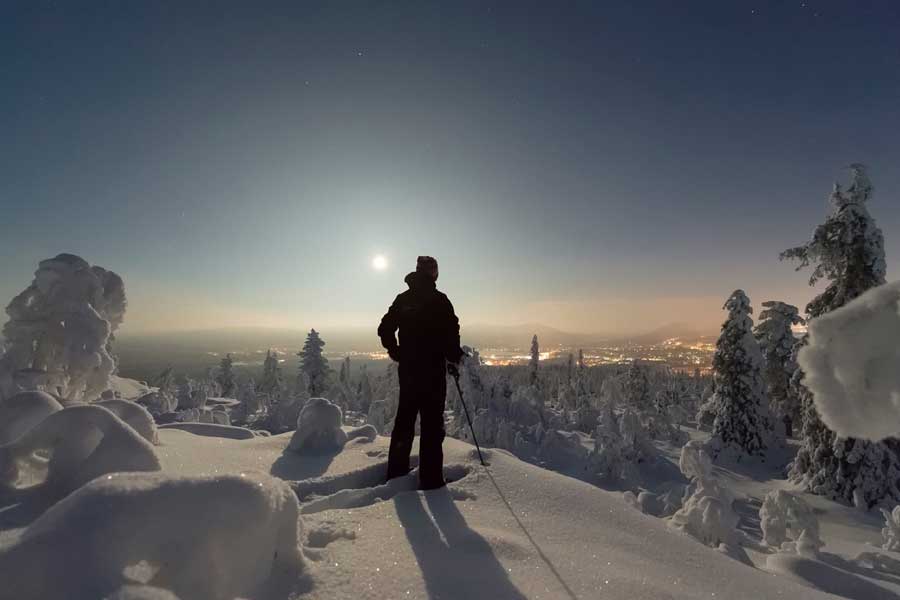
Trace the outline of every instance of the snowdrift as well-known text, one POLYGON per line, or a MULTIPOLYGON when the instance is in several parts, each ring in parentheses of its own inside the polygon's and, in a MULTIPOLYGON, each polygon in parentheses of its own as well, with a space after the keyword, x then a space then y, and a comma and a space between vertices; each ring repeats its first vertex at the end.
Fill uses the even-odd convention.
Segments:
MULTIPOLYGON (((299 543, 301 529, 297 499, 287 484, 266 474, 252 473, 205 478, 179 478, 162 474, 116 473, 92 481, 51 508, 25 531, 20 540, 0 554, 0 570, 4 575, 4 584, 0 590, 1 599, 101 598, 130 583, 156 585, 184 599, 223 600, 246 595, 258 597, 275 578, 297 580, 302 573, 304 562, 299 543)), ((119 592, 119 597, 168 597, 163 593, 137 589, 119 592)))
POLYGON ((121 471, 158 471, 160 467, 153 445, 106 408, 92 405, 75 405, 51 414, 13 442, 0 447, 0 485, 8 491, 28 490, 58 497, 66 495, 98 476, 121 471))

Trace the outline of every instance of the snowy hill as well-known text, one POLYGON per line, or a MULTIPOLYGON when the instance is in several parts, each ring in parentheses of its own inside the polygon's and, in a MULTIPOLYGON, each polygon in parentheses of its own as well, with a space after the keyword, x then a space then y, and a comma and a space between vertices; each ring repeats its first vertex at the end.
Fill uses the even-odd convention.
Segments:
MULTIPOLYGON (((162 429, 157 452, 165 474, 191 477, 255 471, 269 472, 289 482, 299 498, 307 566, 305 576, 293 588, 293 595, 312 598, 630 598, 815 598, 828 596, 784 579, 755 570, 666 527, 665 522, 632 509, 616 494, 523 462, 502 451, 491 450, 489 472, 478 465, 471 446, 450 438, 445 442, 447 489, 430 492, 416 492, 413 475, 382 485, 388 439, 381 436, 371 443, 356 439, 337 455, 304 457, 284 452, 291 435, 232 440, 162 429)), ((0 512, 6 547, 19 536, 34 514, 14 506, 0 512)), ((217 550, 241 554, 241 547, 217 550)))

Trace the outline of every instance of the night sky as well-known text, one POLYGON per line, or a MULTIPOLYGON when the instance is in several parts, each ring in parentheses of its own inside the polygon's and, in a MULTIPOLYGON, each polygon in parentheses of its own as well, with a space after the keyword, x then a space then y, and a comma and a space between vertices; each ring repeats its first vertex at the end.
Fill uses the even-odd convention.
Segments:
POLYGON ((890 280, 900 256, 900 1, 714 2, 408 2, 237 2, 2 2, 0 11, 0 304, 28 285, 38 260, 69 251, 123 275, 131 303, 125 325, 131 330, 249 325, 322 327, 376 323, 419 254, 432 254, 442 263, 439 286, 449 294, 465 324, 539 322, 573 331, 634 332, 677 320, 712 329, 725 318, 720 306, 733 288, 744 288, 754 302, 779 298, 803 306, 811 297, 807 276, 778 261, 779 250, 802 243, 822 219, 833 180, 846 179, 849 162, 866 162, 877 191, 869 209, 885 233, 890 280), (371 268, 378 253, 389 259, 384 271, 371 268))

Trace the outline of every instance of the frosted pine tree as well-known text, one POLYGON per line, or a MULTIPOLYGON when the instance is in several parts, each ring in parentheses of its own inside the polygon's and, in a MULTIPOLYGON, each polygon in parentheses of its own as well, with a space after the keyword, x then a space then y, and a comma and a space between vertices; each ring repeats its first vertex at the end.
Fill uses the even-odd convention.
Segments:
POLYGON ((763 358, 758 344, 753 335, 752 310, 749 299, 742 290, 735 290, 723 306, 729 312, 716 345, 713 362, 715 392, 712 400, 715 414, 712 430, 711 448, 715 455, 726 450, 734 453, 737 459, 747 456, 764 455, 771 433, 771 425, 765 401, 765 388, 762 376, 763 358))
POLYGON ((537 385, 538 381, 538 372, 540 355, 538 338, 536 334, 532 338, 530 353, 530 360, 529 364, 530 380, 531 385, 537 385))
POLYGON ((329 370, 328 362, 324 357, 322 351, 325 343, 315 329, 311 329, 304 344, 303 349, 297 354, 300 358, 300 370, 308 377, 309 392, 312 397, 317 397, 325 392, 329 370))
MULTIPOLYGON (((828 282, 826 289, 806 306, 809 319, 814 319, 849 302, 871 288, 885 283, 886 266, 882 233, 868 212, 866 202, 872 197, 874 189, 862 164, 852 164, 852 182, 845 192, 836 183, 830 199, 831 208, 824 222, 816 228, 810 241, 803 245, 784 251, 780 258, 799 260, 798 270, 811 265, 810 286, 825 278, 828 282)), ((812 492, 865 508, 870 507, 885 499, 900 500, 900 491, 897 484, 900 474, 896 440, 874 443, 838 437, 822 423, 816 411, 810 394, 802 385, 803 372, 798 369, 793 376, 802 401, 803 422, 801 435, 802 445, 790 469, 790 478, 812 492)))
POLYGON ((777 301, 767 301, 762 304, 764 310, 759 314, 760 320, 754 332, 765 360, 764 374, 769 400, 769 405, 773 418, 784 421, 786 434, 791 436, 793 423, 799 422, 800 412, 799 399, 790 386, 791 379, 798 366, 793 353, 796 340, 792 330, 793 325, 804 324, 805 320, 800 317, 796 306, 777 301))
POLYGON ((225 397, 232 398, 236 391, 235 377, 233 367, 233 356, 229 353, 221 359, 218 371, 214 378, 221 389, 221 394, 225 397))

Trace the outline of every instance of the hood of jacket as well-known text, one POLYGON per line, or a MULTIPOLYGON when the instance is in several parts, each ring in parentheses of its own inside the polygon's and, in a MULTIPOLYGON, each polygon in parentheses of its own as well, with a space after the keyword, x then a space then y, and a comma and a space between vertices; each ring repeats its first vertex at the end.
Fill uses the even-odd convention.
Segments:
POLYGON ((409 286, 410 290, 417 291, 436 290, 436 282, 429 275, 415 271, 413 271, 404 278, 405 283, 409 286))

